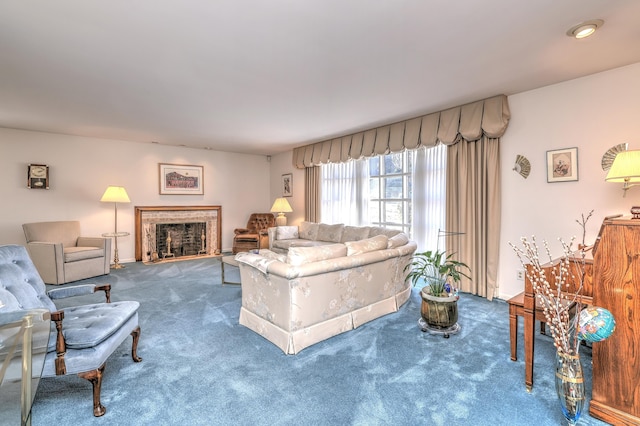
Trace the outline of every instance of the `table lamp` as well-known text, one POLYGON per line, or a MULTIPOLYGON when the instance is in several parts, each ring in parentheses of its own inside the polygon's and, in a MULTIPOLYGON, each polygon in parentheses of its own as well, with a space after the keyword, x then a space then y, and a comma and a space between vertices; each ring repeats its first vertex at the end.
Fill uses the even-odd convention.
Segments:
POLYGON ((272 206, 270 211, 274 213, 277 212, 278 214, 276 218, 276 226, 286 226, 287 222, 287 217, 283 214, 286 212, 292 212, 292 209, 286 198, 277 198, 272 206))
POLYGON ((113 202, 115 211, 115 221, 114 232, 112 233, 103 234, 103 236, 112 237, 114 238, 114 263, 112 267, 115 269, 120 269, 125 267, 119 263, 118 250, 118 245, 117 241, 119 236, 126 236, 130 234, 127 232, 118 232, 117 225, 117 203, 129 203, 130 200, 124 187, 112 186, 108 186, 100 201, 103 202, 113 202))

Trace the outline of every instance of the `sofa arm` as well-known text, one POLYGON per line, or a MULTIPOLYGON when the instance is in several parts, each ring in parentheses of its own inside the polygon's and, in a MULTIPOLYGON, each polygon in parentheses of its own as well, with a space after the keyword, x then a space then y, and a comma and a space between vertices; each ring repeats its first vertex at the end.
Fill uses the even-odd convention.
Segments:
POLYGON ((59 284, 64 283, 64 255, 62 243, 38 242, 29 242, 27 246, 30 256, 43 281, 48 284, 59 284))
POLYGON ((78 237, 76 245, 79 247, 93 247, 100 248, 106 250, 106 246, 108 239, 100 237, 78 237))

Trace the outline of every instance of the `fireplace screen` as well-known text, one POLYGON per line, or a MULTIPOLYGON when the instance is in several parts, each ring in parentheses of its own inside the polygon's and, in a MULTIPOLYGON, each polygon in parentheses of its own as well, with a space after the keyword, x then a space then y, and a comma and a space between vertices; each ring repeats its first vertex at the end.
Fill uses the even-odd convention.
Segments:
POLYGON ((158 255, 161 259, 170 257, 175 258, 183 256, 192 256, 207 253, 206 228, 206 222, 197 222, 195 223, 160 223, 156 224, 156 247, 158 255))

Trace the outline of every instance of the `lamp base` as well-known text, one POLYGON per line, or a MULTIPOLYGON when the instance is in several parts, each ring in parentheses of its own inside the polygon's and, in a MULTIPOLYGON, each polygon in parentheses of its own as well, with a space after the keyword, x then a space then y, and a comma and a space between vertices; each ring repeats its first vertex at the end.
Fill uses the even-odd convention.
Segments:
POLYGON ((276 218, 276 226, 286 226, 287 224, 287 219, 284 213, 279 213, 277 217, 276 218))

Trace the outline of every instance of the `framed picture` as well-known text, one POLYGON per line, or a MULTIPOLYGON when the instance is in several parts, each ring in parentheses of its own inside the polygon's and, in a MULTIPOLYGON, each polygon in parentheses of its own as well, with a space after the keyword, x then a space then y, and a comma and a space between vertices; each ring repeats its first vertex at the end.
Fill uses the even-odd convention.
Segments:
POLYGON ((37 164, 29 164, 27 174, 27 187, 31 189, 49 189, 49 168, 47 165, 37 164))
POLYGON ((293 192, 292 183, 292 174, 290 173, 288 174, 283 174, 282 177, 282 181, 283 197, 292 197, 293 192))
POLYGON ((159 190, 160 194, 186 195, 203 195, 203 166, 189 165, 169 164, 159 163, 159 190))
POLYGON ((553 182, 578 181, 578 169, 577 148, 567 148, 563 149, 547 151, 547 182, 553 182))

